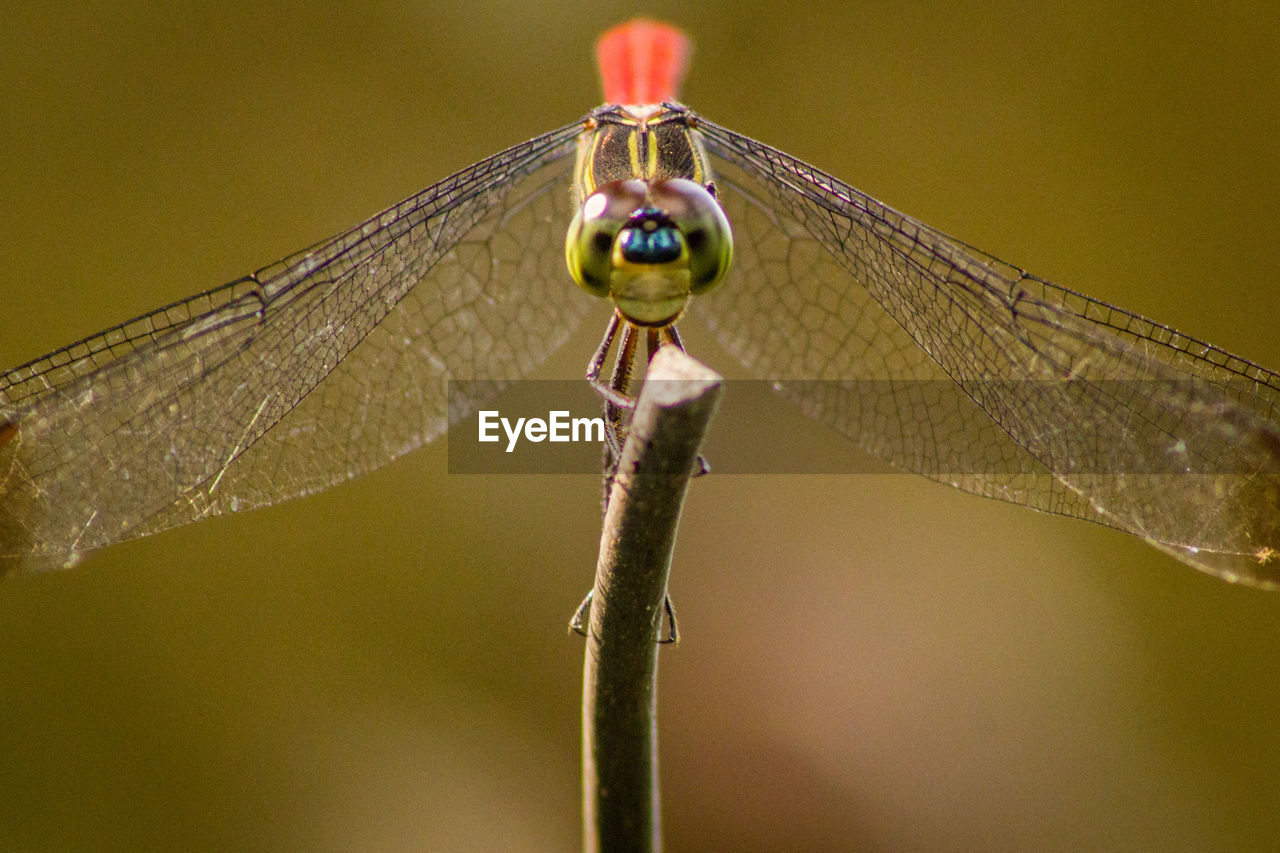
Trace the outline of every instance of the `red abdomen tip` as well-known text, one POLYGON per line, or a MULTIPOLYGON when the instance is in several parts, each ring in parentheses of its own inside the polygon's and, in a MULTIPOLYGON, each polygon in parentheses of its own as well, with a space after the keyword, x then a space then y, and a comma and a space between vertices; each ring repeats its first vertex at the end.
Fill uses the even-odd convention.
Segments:
POLYGON ((656 103, 675 100, 685 71, 690 49, 690 41, 682 31, 670 25, 646 19, 636 19, 607 30, 597 41, 596 52, 607 103, 632 105, 656 103))

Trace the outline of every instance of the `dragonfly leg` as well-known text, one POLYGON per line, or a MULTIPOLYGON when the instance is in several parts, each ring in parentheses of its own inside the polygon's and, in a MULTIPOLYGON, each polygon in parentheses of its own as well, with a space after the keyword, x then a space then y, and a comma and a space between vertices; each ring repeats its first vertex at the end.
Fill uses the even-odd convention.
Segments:
POLYGON ((669 594, 664 594, 664 614, 667 624, 668 630, 665 638, 661 638, 657 641, 661 644, 675 644, 679 642, 679 635, 674 607, 669 594))
MULTIPOLYGON (((588 364, 586 379, 604 400, 605 430, 605 445, 602 456, 603 484, 603 506, 607 509, 612 483, 620 460, 627 429, 627 414, 634 411, 636 402, 633 390, 639 328, 615 310, 600 343, 588 364), (607 382, 602 380, 601 375, 621 330, 621 337, 613 369, 607 382)), ((684 347, 677 329, 672 325, 646 329, 647 364, 662 346, 671 344, 684 353, 684 347)), ((710 472, 710 465, 700 453, 696 458, 693 476, 701 476, 710 472)))
MULTIPOLYGON (((571 618, 569 625, 570 632, 586 637, 588 633, 590 610, 594 589, 588 593, 571 618)), ((674 607, 669 594, 664 596, 664 619, 667 628, 665 637, 660 637, 657 642, 661 644, 674 644, 679 642, 679 635, 674 607)))
POLYGON ((605 395, 606 442, 615 464, 620 458, 626 430, 626 413, 635 411, 635 399, 631 393, 637 342, 634 326, 628 322, 623 329, 616 360, 608 386, 609 393, 605 395))
POLYGON ((634 410, 635 400, 615 387, 617 368, 615 366, 615 376, 608 382, 602 381, 600 377, 619 329, 623 328, 623 342, 620 346, 619 365, 623 357, 623 350, 627 348, 627 341, 632 333, 632 325, 623 320, 616 312, 611 318, 602 340, 588 365, 586 376, 587 380, 598 394, 608 402, 625 411, 634 410))
POLYGON ((579 634, 581 636, 586 637, 588 633, 588 619, 594 590, 590 590, 571 618, 569 625, 570 632, 579 634))
POLYGON ((620 325, 620 315, 615 311, 611 316, 602 339, 588 365, 586 377, 593 385, 597 383, 620 325))
MULTIPOLYGON (((676 346, 681 353, 686 351, 676 326, 673 324, 657 330, 659 333, 658 345, 669 344, 676 346)), ((651 351, 650 358, 656 353, 651 351)))
POLYGON ((636 349, 635 326, 615 311, 599 347, 588 365, 587 376, 588 382, 604 398, 605 443, 602 462, 603 478, 603 505, 606 510, 625 438, 627 413, 635 410, 635 403, 631 390, 636 349), (601 381, 600 375, 620 329, 621 333, 615 364, 608 382, 601 381))

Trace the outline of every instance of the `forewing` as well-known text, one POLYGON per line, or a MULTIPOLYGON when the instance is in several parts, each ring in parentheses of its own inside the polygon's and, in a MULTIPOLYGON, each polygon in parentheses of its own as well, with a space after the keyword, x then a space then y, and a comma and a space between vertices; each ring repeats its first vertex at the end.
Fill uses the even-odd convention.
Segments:
POLYGON ((564 272, 562 246, 571 211, 570 173, 580 121, 478 162, 350 230, 238 281, 163 308, 0 375, 0 570, 67 564, 83 551, 217 514, 268 504, 317 491, 385 463, 437 436, 479 402, 455 393, 450 407, 447 379, 515 380, 527 374, 566 338, 588 308, 564 272))
POLYGON ((1142 318, 1037 278, 929 228, 778 150, 699 119, 720 195, 735 232, 735 264, 726 282, 692 309, 745 365, 816 417, 892 464, 976 493, 1106 524, 1141 536, 1201 570, 1266 587, 1280 582, 1280 444, 1280 378, 1274 372, 1142 318))

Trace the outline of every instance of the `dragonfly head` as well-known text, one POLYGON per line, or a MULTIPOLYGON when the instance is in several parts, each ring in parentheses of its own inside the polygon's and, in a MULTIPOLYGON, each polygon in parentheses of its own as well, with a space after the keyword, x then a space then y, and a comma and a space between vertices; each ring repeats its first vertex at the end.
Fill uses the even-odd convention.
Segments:
POLYGON ((566 260, 573 279, 591 294, 610 297, 624 318, 644 326, 664 326, 676 321, 692 295, 708 291, 723 279, 732 257, 732 237, 728 221, 712 193, 698 183, 680 178, 651 181, 631 180, 607 182, 586 198, 572 221, 566 239, 566 260))

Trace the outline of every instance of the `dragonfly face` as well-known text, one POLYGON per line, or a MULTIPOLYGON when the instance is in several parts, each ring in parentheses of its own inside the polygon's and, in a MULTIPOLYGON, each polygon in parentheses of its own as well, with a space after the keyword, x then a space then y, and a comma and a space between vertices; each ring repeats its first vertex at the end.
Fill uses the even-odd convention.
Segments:
POLYGON ((679 318, 691 295, 709 291, 725 277, 732 255, 732 236, 727 218, 711 192, 705 155, 690 122, 687 109, 665 105, 652 111, 612 107, 598 113, 594 131, 582 137, 575 177, 575 198, 581 201, 566 235, 566 262, 575 282, 595 296, 609 296, 624 319, 641 326, 668 326, 679 318))

